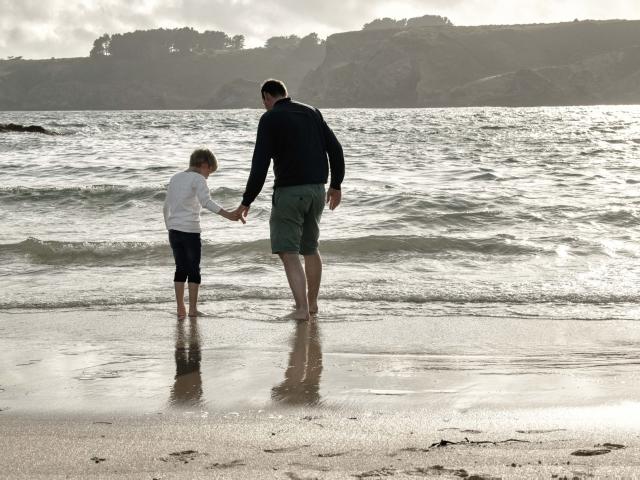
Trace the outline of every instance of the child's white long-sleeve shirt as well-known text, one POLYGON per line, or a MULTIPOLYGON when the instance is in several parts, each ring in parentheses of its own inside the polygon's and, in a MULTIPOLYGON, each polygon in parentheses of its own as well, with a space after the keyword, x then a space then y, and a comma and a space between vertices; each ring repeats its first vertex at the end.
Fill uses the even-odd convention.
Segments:
POLYGON ((217 214, 223 208, 211 199, 206 180, 202 174, 192 171, 185 171, 175 175, 170 179, 163 210, 165 223, 167 230, 175 230, 192 233, 200 233, 200 212, 203 207, 217 214))

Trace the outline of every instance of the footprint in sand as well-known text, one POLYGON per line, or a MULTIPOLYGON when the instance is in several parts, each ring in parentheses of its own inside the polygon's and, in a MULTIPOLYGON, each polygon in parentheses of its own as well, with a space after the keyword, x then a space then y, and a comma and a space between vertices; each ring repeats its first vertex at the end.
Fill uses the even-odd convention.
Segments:
POLYGON ((296 451, 301 449, 304 448, 310 447, 310 445, 304 445, 300 446, 286 447, 271 449, 264 449, 263 451, 267 453, 286 453, 296 451))
POLYGON ((571 453, 571 455, 576 456, 594 456, 607 454, 614 450, 618 450, 626 448, 624 445, 619 444, 607 443, 595 445, 594 449, 585 449, 577 450, 571 453))
POLYGON ((208 453, 201 453, 194 450, 185 450, 183 451, 170 453, 168 457, 161 457, 160 460, 166 462, 172 460, 187 464, 192 461, 201 456, 208 456, 208 453))
POLYGON ((407 470, 403 472, 409 475, 414 476, 420 475, 421 476, 427 475, 431 476, 452 475, 462 478, 468 478, 469 476, 468 472, 463 469, 448 469, 440 465, 434 465, 426 468, 419 467, 413 470, 407 470))
POLYGON ((205 468, 209 469, 227 469, 246 465, 242 460, 238 459, 229 462, 223 463, 214 463, 205 468))
POLYGON ((611 452, 611 450, 607 449, 590 449, 592 450, 584 449, 580 449, 582 450, 577 450, 571 453, 570 455, 575 456, 595 456, 600 455, 607 454, 611 452))
POLYGON ((396 469, 383 467, 384 468, 379 469, 360 473, 353 476, 360 479, 370 478, 374 478, 394 476, 397 471, 396 469))
POLYGON ((348 451, 344 451, 346 452, 325 453, 318 454, 316 455, 320 458, 330 458, 342 456, 346 455, 352 452, 348 451))
POLYGON ((606 448, 612 450, 617 450, 626 448, 626 446, 619 444, 607 443, 605 443, 601 445, 595 445, 596 448, 601 447, 606 448))

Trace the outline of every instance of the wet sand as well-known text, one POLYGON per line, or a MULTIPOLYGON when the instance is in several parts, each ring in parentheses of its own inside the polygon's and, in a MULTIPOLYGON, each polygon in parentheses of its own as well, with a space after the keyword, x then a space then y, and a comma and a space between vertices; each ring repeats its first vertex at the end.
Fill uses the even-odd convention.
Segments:
POLYGON ((265 302, 259 306, 228 302, 202 306, 216 315, 194 321, 175 322, 168 305, 146 306, 137 310, 108 310, 1 313, 0 323, 0 478, 431 478, 593 478, 640 477, 639 359, 640 327, 634 322, 594 322, 513 318, 476 318, 429 317, 425 308, 376 305, 357 316, 358 303, 331 303, 315 325, 278 320, 281 304, 265 302))
POLYGON ((107 416, 39 417, 8 416, 0 423, 0 478, 22 479, 43 478, 98 478, 121 479, 226 478, 240 479, 281 478, 287 479, 390 478, 465 478, 483 479, 504 478, 636 478, 640 469, 640 444, 636 434, 605 429, 597 433, 572 429, 518 430, 518 419, 513 419, 512 428, 480 430, 467 428, 466 424, 477 427, 477 420, 460 418, 450 428, 423 410, 409 415, 378 413, 353 416, 347 412, 322 412, 296 409, 278 414, 270 413, 211 415, 204 418, 157 415, 146 417, 107 416))

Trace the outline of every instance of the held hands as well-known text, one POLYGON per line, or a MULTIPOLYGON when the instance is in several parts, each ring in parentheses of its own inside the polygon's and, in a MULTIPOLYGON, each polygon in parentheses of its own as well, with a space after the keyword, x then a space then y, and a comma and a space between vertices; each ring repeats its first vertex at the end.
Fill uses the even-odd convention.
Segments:
MULTIPOLYGON (((220 210, 219 214, 225 218, 231 221, 236 221, 240 220, 244 225, 246 222, 245 220, 246 214, 243 217, 238 211, 238 209, 235 210, 230 212, 224 209, 220 210)), ((248 211, 248 207, 244 207, 247 208, 248 211)))
POLYGON ((337 190, 330 187, 327 191, 326 202, 329 206, 329 210, 333 210, 338 207, 341 201, 341 190, 337 190))
POLYGON ((237 215, 238 215, 238 218, 244 223, 246 223, 246 218, 248 214, 249 210, 250 207, 242 204, 241 204, 232 212, 237 215))

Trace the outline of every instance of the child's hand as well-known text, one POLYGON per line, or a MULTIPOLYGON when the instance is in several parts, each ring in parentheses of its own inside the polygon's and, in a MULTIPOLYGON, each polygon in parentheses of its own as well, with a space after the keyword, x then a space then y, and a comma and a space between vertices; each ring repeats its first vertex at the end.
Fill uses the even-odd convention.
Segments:
POLYGON ((222 209, 219 213, 221 214, 220 215, 227 219, 232 221, 236 221, 240 220, 244 224, 246 223, 245 219, 242 217, 240 213, 236 211, 232 212, 230 212, 224 209, 222 209))

